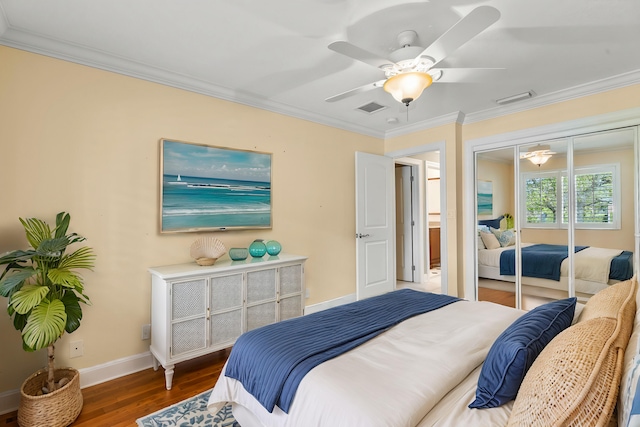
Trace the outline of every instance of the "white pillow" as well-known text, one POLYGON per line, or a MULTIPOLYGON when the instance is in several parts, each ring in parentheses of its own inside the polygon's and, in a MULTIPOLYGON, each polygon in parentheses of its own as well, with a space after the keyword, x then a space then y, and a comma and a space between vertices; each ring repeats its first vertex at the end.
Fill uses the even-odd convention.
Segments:
POLYGON ((501 247, 500 243, 497 238, 493 233, 490 233, 480 232, 480 235, 484 244, 487 249, 496 249, 501 247))
POLYGON ((486 249, 486 247, 480 235, 478 235, 477 238, 477 242, 478 250, 485 249, 486 249))
POLYGON ((491 228, 491 231, 497 238, 501 247, 503 247, 515 245, 515 238, 516 240, 515 230, 511 229, 505 230, 498 230, 494 228, 491 228))

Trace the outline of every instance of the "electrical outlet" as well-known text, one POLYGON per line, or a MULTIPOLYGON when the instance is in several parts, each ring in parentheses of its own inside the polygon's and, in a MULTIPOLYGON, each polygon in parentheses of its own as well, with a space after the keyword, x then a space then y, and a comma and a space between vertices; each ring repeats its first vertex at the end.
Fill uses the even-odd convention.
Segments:
POLYGON ((79 340, 81 341, 75 341, 70 343, 70 352, 69 357, 72 358, 83 356, 83 341, 79 340))
POLYGON ((307 300, 310 296, 310 291, 309 289, 305 289, 305 297, 307 300))
POLYGON ((150 339, 151 327, 151 325, 150 324, 146 324, 142 326, 142 330, 141 337, 142 340, 146 340, 150 339))

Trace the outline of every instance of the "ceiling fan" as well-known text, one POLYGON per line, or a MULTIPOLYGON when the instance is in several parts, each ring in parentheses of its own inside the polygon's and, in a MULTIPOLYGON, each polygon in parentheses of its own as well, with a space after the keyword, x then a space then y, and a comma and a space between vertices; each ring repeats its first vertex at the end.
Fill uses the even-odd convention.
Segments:
POLYGON ((335 41, 328 46, 331 50, 381 69, 385 75, 384 79, 344 92, 326 99, 327 102, 335 102, 357 94, 381 87, 398 101, 407 106, 421 95, 422 91, 436 81, 451 82, 456 81, 471 69, 451 68, 433 68, 446 57, 497 21, 501 13, 495 8, 488 6, 480 6, 473 10, 450 28, 427 48, 413 45, 417 39, 416 31, 403 31, 398 36, 399 48, 392 52, 389 59, 382 58, 377 55, 345 41, 335 41))

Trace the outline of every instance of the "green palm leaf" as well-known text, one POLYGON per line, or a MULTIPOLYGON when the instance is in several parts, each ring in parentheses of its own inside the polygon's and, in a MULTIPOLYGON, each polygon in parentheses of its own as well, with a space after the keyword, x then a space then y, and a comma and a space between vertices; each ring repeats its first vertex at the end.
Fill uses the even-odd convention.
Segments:
POLYGON ((27 261, 33 257, 37 253, 33 250, 29 250, 25 251, 21 250, 16 250, 3 255, 0 259, 0 265, 2 265, 14 263, 18 263, 27 261))
POLYGON ((63 257, 58 266, 58 268, 63 269, 78 269, 76 268, 93 269, 94 263, 96 257, 93 252, 92 248, 84 246, 80 248, 74 252, 70 254, 63 257))
POLYGON ((68 229, 70 221, 70 215, 65 212, 59 212, 56 217, 56 227, 54 230, 54 237, 57 238, 64 237, 68 229))
POLYGON ((45 286, 33 285, 26 285, 14 293, 11 299, 11 305, 18 314, 26 314, 40 304, 49 292, 49 288, 45 286))
POLYGON ((41 242, 46 239, 51 238, 51 231, 49 225, 43 221, 39 219, 35 218, 28 218, 26 219, 20 218, 20 222, 22 223, 25 230, 27 239, 30 244, 34 249, 39 247, 41 242))
POLYGON ((53 268, 55 269, 50 269, 47 276, 52 283, 58 285, 64 286, 64 287, 76 289, 81 292, 84 288, 80 276, 73 272, 67 269, 59 268, 53 268))
POLYGON ((68 245, 68 240, 65 236, 61 238, 49 238, 42 240, 36 250, 37 254, 41 256, 52 257, 60 257, 61 253, 65 250, 68 245))
POLYGON ((80 322, 82 318, 82 310, 79 303, 79 299, 77 295, 73 292, 67 291, 62 299, 65 309, 67 315, 67 319, 65 329, 66 332, 71 333, 75 331, 80 325, 80 322))
POLYGON ((17 291, 21 289, 25 281, 32 277, 39 272, 31 267, 25 267, 21 270, 15 271, 3 277, 0 281, 0 295, 4 297, 9 297, 17 291))
POLYGON ((37 306, 33 309, 25 327, 22 333, 24 343, 29 349, 38 350, 44 348, 55 342, 60 337, 64 330, 66 324, 67 316, 63 302, 57 299, 52 301, 44 300, 37 306))

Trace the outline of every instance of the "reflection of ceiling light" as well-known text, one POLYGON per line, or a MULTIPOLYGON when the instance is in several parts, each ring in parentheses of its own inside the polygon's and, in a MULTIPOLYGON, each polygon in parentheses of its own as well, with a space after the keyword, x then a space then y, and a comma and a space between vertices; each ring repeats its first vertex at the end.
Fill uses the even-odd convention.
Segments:
POLYGON ((393 76, 387 79, 383 85, 383 89, 394 97, 398 101, 408 106, 410 102, 414 101, 422 94, 423 90, 432 84, 433 80, 430 74, 423 72, 405 72, 393 76))
POLYGON ((527 159, 531 161, 535 165, 540 166, 548 161, 552 156, 555 152, 550 151, 550 145, 540 145, 540 144, 534 147, 531 147, 527 153, 523 153, 520 155, 520 159, 527 159))

